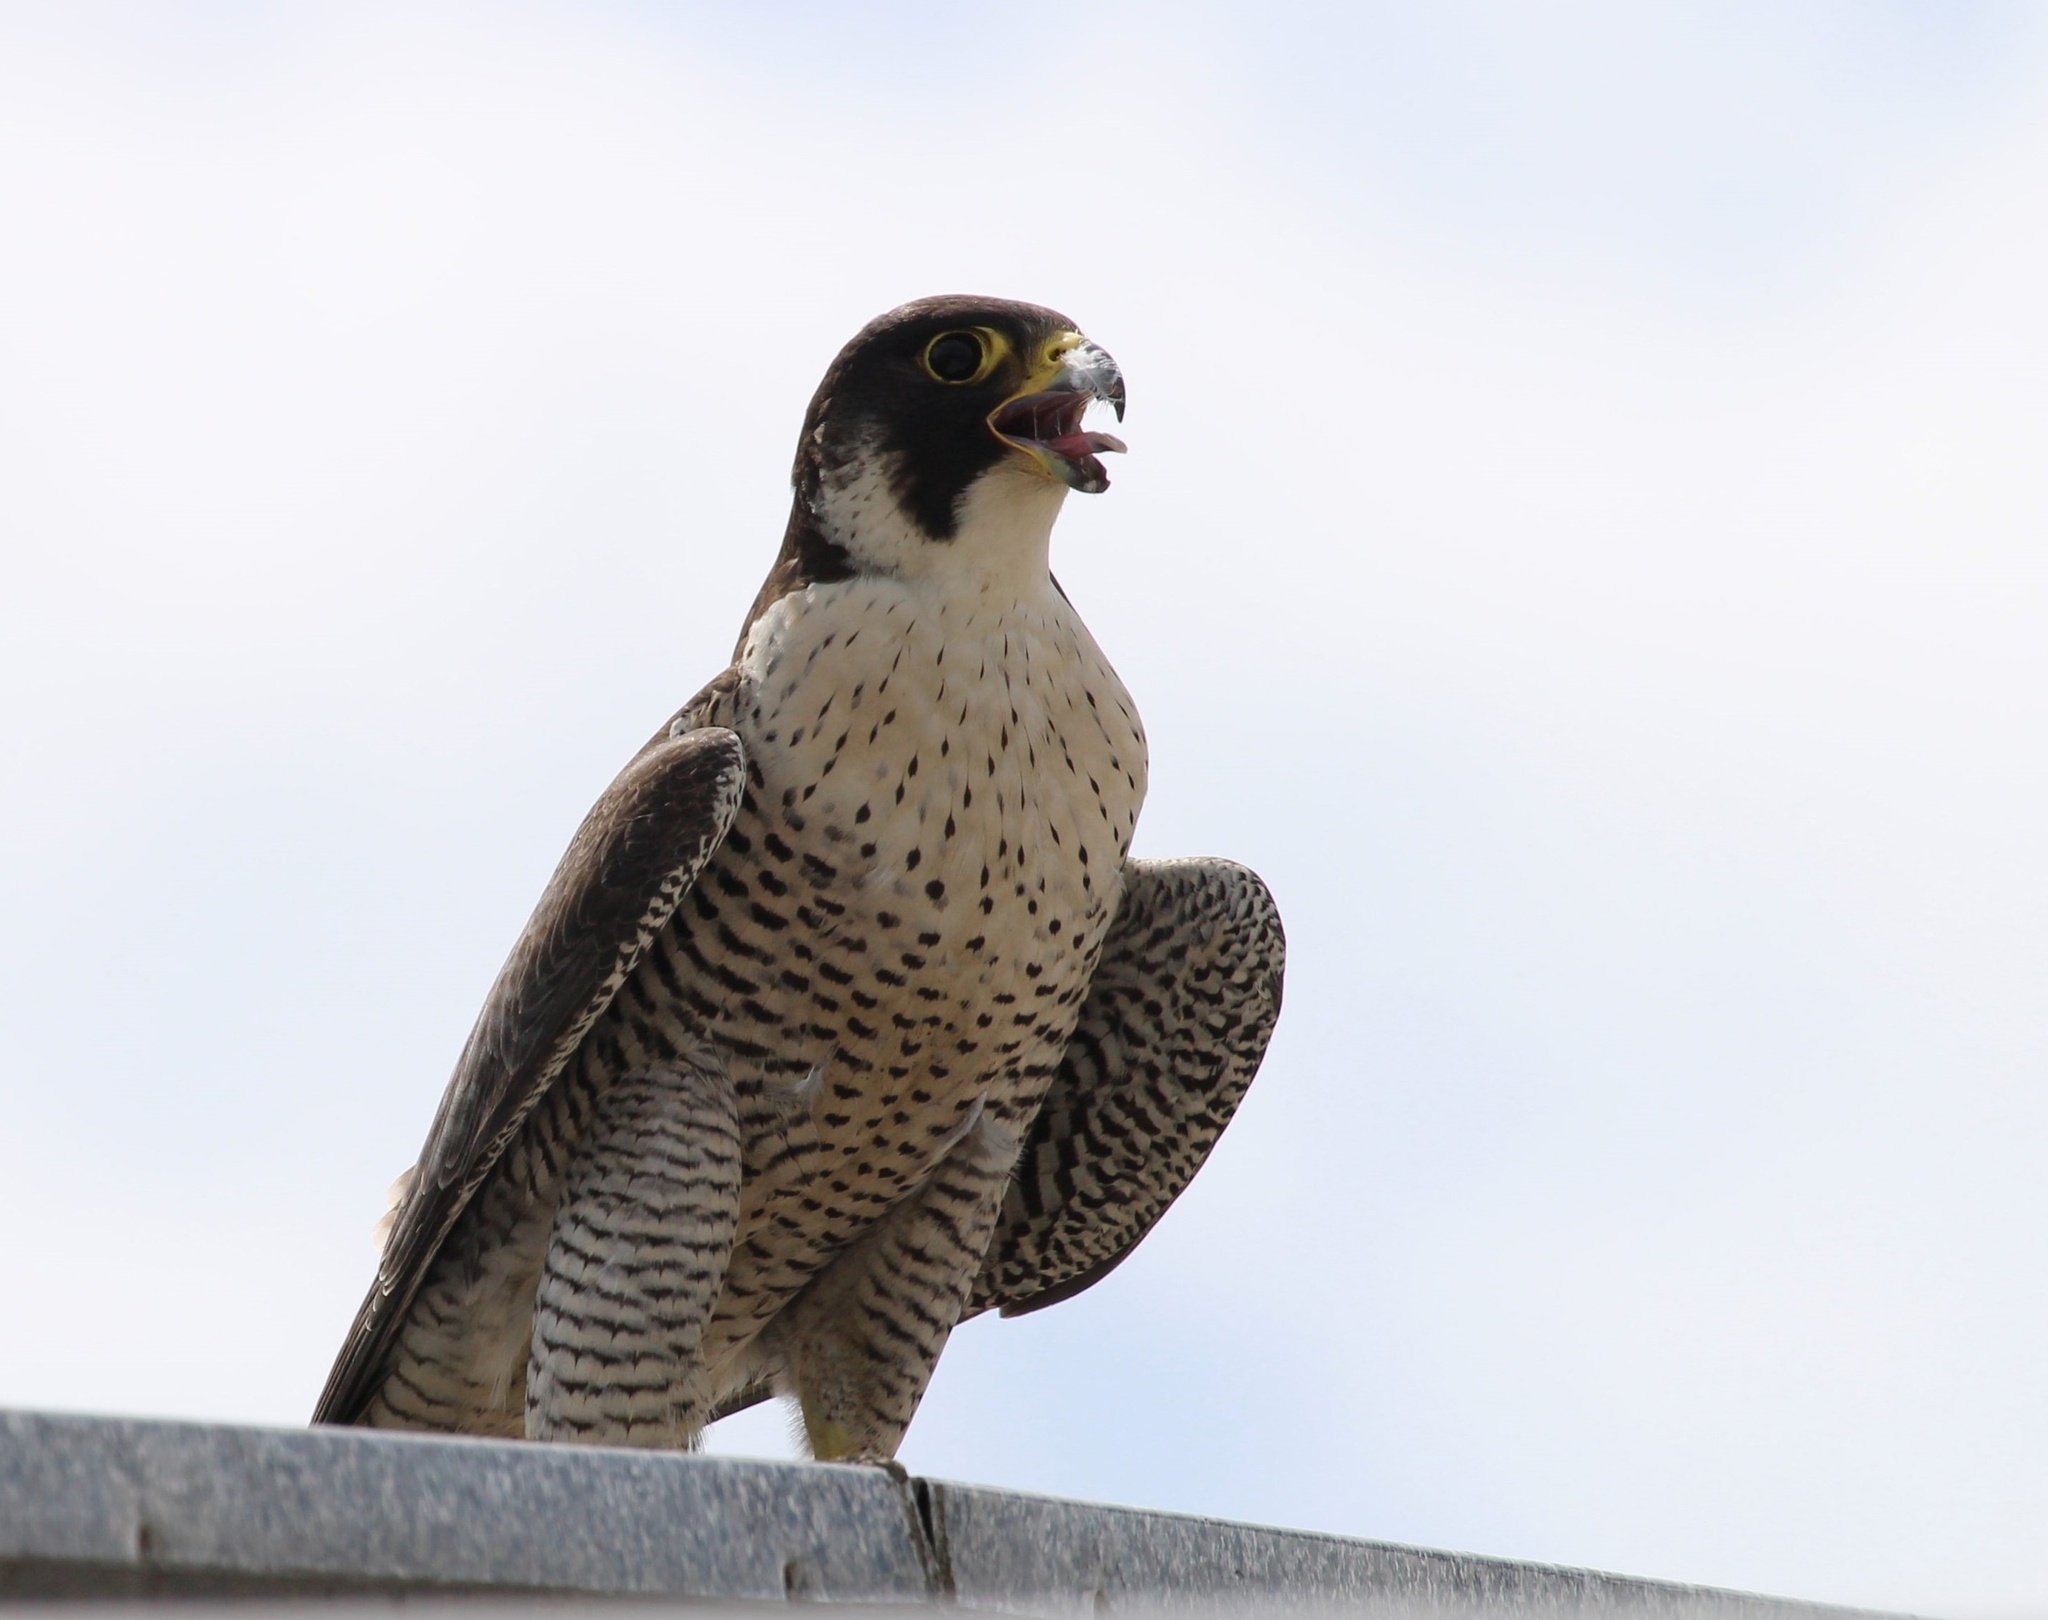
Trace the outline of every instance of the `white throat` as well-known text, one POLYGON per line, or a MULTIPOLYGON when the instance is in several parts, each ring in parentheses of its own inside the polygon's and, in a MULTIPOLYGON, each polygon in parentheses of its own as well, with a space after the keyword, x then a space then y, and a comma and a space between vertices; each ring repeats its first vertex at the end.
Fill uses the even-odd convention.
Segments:
POLYGON ((893 577, 907 584, 935 585, 949 595, 1003 595, 1015 599, 1035 595, 1049 575, 1050 533, 1067 492, 1066 487, 1020 456, 1006 457, 976 480, 958 503, 956 532, 950 539, 933 540, 900 508, 878 455, 857 457, 855 465, 825 486, 815 512, 826 537, 845 549, 861 571, 893 577))

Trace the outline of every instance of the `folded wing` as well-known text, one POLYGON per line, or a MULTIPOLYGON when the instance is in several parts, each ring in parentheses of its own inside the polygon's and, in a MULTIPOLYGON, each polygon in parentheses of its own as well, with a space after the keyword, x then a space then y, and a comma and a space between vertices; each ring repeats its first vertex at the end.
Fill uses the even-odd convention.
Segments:
POLYGON ((1257 875, 1229 861, 1200 859, 1128 863, 1123 897, 1059 1073, 1021 1152, 969 1315, 997 1307, 1008 1318, 1071 1298, 1102 1278, 1131 1252, 1190 1181, 1225 1128, 1258 1067, 1280 1010, 1285 941, 1274 900, 1257 875))
POLYGON ((744 790, 745 764, 739 737, 729 729, 706 727, 677 736, 659 735, 630 762, 587 814, 500 974, 465 1045, 395 1219, 376 1278, 319 1399, 315 1423, 355 1421, 377 1389, 393 1335, 456 1218, 632 971, 731 826, 744 790))

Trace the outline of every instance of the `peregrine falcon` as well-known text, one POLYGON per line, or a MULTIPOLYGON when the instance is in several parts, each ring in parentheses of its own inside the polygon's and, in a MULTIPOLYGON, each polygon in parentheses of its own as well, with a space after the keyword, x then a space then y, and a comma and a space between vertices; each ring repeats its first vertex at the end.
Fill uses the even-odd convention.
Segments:
POLYGON ((1254 1076, 1279 1011, 1285 945, 1272 897, 1252 871, 1222 860, 1133 860, 1128 853, 1146 784, 1147 746, 1133 701, 1048 568, 1049 534, 1067 492, 1108 487, 1100 455, 1125 446, 1082 422, 1091 403, 1125 404, 1119 367, 1064 317, 1034 305, 957 295, 913 302, 874 320, 837 355, 810 404, 794 465, 794 505, 780 552, 743 625, 733 660, 629 760, 581 825, 487 998, 395 1209, 378 1273, 320 1397, 315 1422, 658 1448, 692 1447, 709 1421, 773 1394, 795 1401, 815 1457, 876 1462, 893 1457, 955 1323, 992 1308, 1011 1316, 1072 1297, 1127 1257, 1197 1171, 1254 1076))

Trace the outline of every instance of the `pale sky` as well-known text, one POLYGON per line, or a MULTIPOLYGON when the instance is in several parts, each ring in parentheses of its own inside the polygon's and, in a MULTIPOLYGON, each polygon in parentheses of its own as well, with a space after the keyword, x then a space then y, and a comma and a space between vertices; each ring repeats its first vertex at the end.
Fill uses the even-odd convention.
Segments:
MULTIPOLYGON (((585 806, 650 728, 719 667, 780 535, 795 428, 823 364, 862 321, 909 296, 977 290, 1059 306, 1123 362, 1132 401, 1109 494, 1069 500, 1054 566, 1144 710, 1155 763, 1139 853, 1233 855, 1272 883, 1290 930, 1288 1006, 1265 1072, 1204 1174, 1131 1263, 1071 1305, 955 1337, 903 1459, 944 1477, 1963 1617, 2048 1611, 2048 751, 2048 11, 1959 0, 1623 5, 471 5, 0 5, 0 737, 0 1404, 300 1424, 370 1276, 384 1186, 412 1159, 481 995, 585 806)), ((724 1425, 720 1448, 787 1453, 780 1417, 724 1425)))

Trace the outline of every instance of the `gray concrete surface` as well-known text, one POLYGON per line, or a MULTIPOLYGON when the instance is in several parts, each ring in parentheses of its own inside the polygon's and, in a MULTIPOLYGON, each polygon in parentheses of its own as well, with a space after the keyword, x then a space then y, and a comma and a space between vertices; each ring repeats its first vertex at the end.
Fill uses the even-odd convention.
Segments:
POLYGON ((0 1412, 0 1599, 468 1596, 818 1602, 904 1608, 939 1603, 1011 1614, 1092 1616, 1106 1610, 1307 1609, 1406 1615, 1600 1614, 1818 1618, 1851 1612, 1602 1574, 923 1481, 880 1469, 377 1434, 358 1430, 281 1430, 0 1412))

